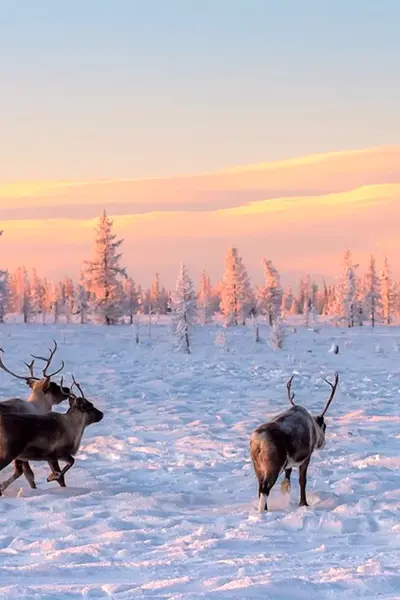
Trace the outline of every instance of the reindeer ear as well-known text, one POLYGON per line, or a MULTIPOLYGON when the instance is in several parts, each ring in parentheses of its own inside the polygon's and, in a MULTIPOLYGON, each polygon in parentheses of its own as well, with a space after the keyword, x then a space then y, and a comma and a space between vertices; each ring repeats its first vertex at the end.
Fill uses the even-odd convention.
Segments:
POLYGON ((77 398, 76 403, 77 407, 82 410, 84 409, 85 403, 83 399, 81 398, 77 398))
POLYGON ((31 378, 27 378, 26 380, 26 384, 32 389, 33 389, 35 384, 35 380, 31 378))

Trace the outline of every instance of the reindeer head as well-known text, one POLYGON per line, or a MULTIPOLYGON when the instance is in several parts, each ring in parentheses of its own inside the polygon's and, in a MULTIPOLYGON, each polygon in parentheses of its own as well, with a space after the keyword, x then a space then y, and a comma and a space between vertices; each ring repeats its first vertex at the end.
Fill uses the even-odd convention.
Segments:
POLYGON ((60 384, 47 379, 36 379, 30 378, 27 382, 32 391, 35 396, 43 395, 51 401, 51 405, 57 405, 64 401, 68 399, 70 395, 70 388, 66 386, 63 386, 63 378, 61 378, 60 384))
MULTIPOLYGON (((30 375, 26 376, 22 376, 15 373, 6 367, 0 355, 0 368, 16 378, 25 381, 32 391, 31 398, 43 398, 45 402, 51 405, 57 405, 66 400, 70 394, 70 388, 63 386, 63 377, 59 385, 50 379, 59 373, 64 367, 64 361, 61 362, 61 367, 56 371, 52 373, 48 373, 48 369, 57 349, 57 344, 54 340, 54 347, 52 351, 50 348, 50 355, 48 358, 31 355, 33 359, 30 363, 23 363, 28 367, 30 375), (42 372, 42 378, 36 377, 34 373, 34 365, 36 359, 45 361, 46 364, 42 372)), ((1 348, 0 351, 4 353, 1 348)))
POLYGON ((338 373, 335 373, 335 378, 333 384, 325 378, 324 380, 331 388, 331 393, 326 405, 322 413, 316 417, 314 419, 316 426, 317 437, 316 448, 319 449, 323 448, 325 444, 325 439, 326 425, 324 417, 332 401, 335 394, 339 379, 338 373))
POLYGON ((87 415, 87 425, 99 422, 102 420, 104 415, 103 412, 96 408, 90 401, 85 398, 83 391, 80 385, 75 380, 74 376, 72 376, 73 382, 70 392, 69 401, 70 407, 70 411, 78 411, 87 415), (74 386, 77 388, 80 394, 80 397, 76 396, 72 391, 74 386))
MULTIPOLYGON (((325 378, 324 380, 331 388, 331 393, 326 405, 324 409, 320 415, 312 417, 314 421, 315 425, 316 439, 316 443, 315 447, 318 449, 322 449, 325 444, 325 439, 326 425, 324 417, 332 401, 335 394, 339 379, 338 373, 335 373, 335 378, 333 384, 325 378)), ((291 386, 294 376, 294 374, 289 380, 287 384, 288 397, 290 402, 291 402, 292 406, 296 406, 294 402, 293 402, 295 394, 291 392, 291 386)))

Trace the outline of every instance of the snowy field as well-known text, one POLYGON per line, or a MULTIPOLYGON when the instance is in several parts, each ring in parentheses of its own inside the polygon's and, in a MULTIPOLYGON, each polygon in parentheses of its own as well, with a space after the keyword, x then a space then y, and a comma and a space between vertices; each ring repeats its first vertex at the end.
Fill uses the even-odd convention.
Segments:
MULTIPOLYGON (((32 352, 43 353, 54 337, 59 343, 59 357, 66 361, 66 373, 73 372, 87 394, 105 414, 103 421, 87 428, 75 467, 66 475, 68 488, 62 490, 55 482, 47 483, 48 465, 33 464, 39 489, 32 491, 21 477, 0 499, 0 597, 62 600, 80 598, 169 598, 311 600, 369 598, 400 598, 400 328, 339 330, 326 326, 318 333, 300 329, 289 336, 284 350, 275 352, 265 343, 255 344, 251 327, 227 332, 230 351, 215 345, 216 327, 199 328, 191 357, 171 350, 167 326, 153 326, 151 343, 134 344, 135 328, 119 327, 4 325, 0 327, 0 341, 8 365, 17 370, 32 352), (295 470, 290 498, 280 494, 281 477, 270 498, 270 513, 257 514, 257 485, 248 453, 251 430, 289 406, 285 386, 288 376, 297 371, 293 386, 297 402, 317 413, 324 406, 330 390, 322 378, 340 372, 339 389, 327 416, 327 445, 313 456, 308 473, 308 508, 298 508, 299 489, 295 470), (327 353, 334 338, 340 344, 340 355, 327 353)), ((0 396, 27 395, 26 386, 0 371, 0 396)), ((8 467, 0 476, 4 480, 11 471, 8 467)))

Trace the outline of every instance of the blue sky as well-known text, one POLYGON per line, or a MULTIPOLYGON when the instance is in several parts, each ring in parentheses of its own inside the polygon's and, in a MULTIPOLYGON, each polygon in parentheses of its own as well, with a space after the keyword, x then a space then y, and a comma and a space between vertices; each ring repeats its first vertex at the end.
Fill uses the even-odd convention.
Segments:
POLYGON ((64 3, 47 0, 4 0, 1 4, 0 31, 0 72, 2 92, 0 96, 0 180, 57 179, 84 179, 110 177, 160 176, 210 171, 224 167, 326 151, 399 143, 400 123, 399 27, 400 7, 399 0, 279 0, 70 0, 64 3))

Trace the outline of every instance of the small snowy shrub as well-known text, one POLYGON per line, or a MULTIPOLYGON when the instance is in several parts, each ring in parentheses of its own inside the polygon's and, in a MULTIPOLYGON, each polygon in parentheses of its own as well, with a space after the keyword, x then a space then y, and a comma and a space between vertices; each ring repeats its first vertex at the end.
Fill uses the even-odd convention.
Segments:
POLYGON ((230 351, 226 335, 223 331, 218 331, 215 338, 215 342, 214 342, 216 346, 221 348, 227 352, 229 352, 230 351))
POLYGON ((331 353, 338 354, 339 352, 339 347, 336 343, 332 343, 332 344, 328 352, 331 353))
POLYGON ((282 321, 278 316, 273 322, 271 329, 269 340, 270 345, 275 349, 282 349, 286 335, 286 331, 282 321))

